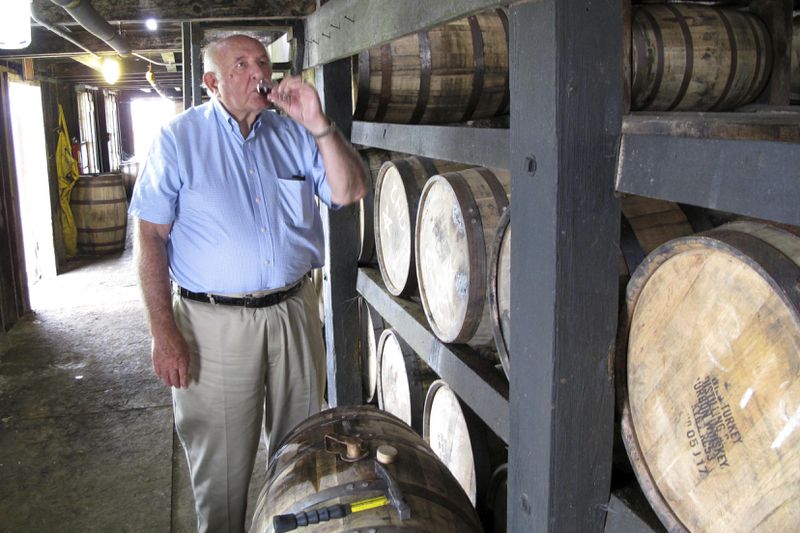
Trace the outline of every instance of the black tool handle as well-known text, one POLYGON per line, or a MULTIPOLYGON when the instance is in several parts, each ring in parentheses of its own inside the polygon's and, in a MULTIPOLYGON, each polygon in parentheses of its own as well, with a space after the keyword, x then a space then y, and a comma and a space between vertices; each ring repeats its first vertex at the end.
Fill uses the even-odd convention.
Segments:
POLYGON ((284 533, 295 529, 301 527, 333 519, 345 517, 350 511, 350 505, 338 504, 323 508, 294 514, 277 515, 273 517, 273 529, 275 533, 284 533))

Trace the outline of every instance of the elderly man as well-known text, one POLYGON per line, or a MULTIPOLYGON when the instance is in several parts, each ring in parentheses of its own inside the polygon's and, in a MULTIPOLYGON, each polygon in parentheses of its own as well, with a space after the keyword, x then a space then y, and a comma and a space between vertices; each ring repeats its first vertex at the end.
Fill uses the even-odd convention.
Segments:
POLYGON ((323 231, 314 196, 333 208, 359 200, 366 191, 361 159, 322 111, 317 91, 295 76, 285 79, 266 94, 258 90, 260 82, 271 80, 271 63, 262 43, 239 34, 210 44, 204 52, 204 81, 212 100, 182 113, 161 130, 142 169, 131 202, 130 213, 137 218, 137 265, 152 336, 152 359, 155 372, 172 391, 176 427, 188 459, 200 531, 243 531, 247 493, 263 423, 269 454, 292 427, 322 407, 325 376, 325 356, 314 291, 306 274, 323 263, 323 231), (265 110, 270 102, 281 108, 289 118, 265 110))

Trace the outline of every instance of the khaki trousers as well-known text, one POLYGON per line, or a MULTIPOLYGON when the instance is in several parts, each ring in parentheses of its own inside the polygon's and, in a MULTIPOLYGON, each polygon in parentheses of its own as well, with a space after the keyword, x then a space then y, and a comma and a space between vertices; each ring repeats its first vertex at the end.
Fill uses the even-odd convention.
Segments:
POLYGON ((325 377, 325 354, 317 308, 317 298, 311 283, 306 279, 298 292, 284 302, 268 307, 254 309, 197 302, 173 295, 173 308, 176 320, 192 352, 190 387, 182 389, 173 388, 173 405, 177 432, 186 452, 198 519, 198 532, 240 532, 244 530, 248 489, 262 429, 270 458, 285 435, 297 424, 320 410, 323 400, 325 377))

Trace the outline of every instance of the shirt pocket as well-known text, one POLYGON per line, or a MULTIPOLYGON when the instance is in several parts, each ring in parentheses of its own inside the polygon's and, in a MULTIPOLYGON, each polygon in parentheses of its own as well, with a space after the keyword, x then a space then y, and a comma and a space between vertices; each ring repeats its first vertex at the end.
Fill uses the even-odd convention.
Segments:
POLYGON ((315 204, 313 189, 308 179, 300 179, 296 176, 289 176, 277 179, 282 212, 286 221, 294 226, 302 228, 309 228, 313 225, 315 204))

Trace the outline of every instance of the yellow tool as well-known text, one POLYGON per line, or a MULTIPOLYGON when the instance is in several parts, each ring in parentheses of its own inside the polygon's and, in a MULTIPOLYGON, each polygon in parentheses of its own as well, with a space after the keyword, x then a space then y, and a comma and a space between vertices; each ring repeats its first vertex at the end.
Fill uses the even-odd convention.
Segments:
POLYGON ((381 496, 372 498, 346 504, 338 504, 318 509, 301 512, 297 514, 293 514, 277 515, 273 517, 273 528, 276 533, 284 533, 300 527, 321 522, 344 517, 352 513, 362 512, 384 506, 389 504, 390 500, 385 496, 381 496))

